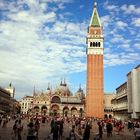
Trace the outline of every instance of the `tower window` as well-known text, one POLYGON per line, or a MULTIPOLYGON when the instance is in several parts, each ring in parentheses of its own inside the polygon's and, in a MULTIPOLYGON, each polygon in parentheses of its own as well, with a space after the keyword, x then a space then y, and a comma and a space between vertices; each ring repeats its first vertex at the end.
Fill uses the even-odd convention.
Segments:
POLYGON ((98 42, 98 46, 100 47, 100 42, 98 42))
POLYGON ((93 42, 90 42, 90 46, 91 48, 93 44, 91 43, 93 42))
POLYGON ((97 48, 98 44, 96 41, 96 46, 97 48))
POLYGON ((93 47, 95 47, 96 43, 94 41, 93 43, 93 47))

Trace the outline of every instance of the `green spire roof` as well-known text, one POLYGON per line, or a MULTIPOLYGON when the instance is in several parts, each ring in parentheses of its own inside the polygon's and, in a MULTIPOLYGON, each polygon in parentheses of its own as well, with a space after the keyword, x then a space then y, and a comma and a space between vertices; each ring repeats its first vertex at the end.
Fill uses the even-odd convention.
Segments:
POLYGON ((90 23, 90 26, 97 27, 101 27, 101 23, 100 20, 96 6, 95 4, 94 7, 94 8, 92 16, 90 23))
POLYGON ((94 15, 92 19, 91 26, 100 27, 100 25, 97 15, 97 14, 95 10, 94 15))

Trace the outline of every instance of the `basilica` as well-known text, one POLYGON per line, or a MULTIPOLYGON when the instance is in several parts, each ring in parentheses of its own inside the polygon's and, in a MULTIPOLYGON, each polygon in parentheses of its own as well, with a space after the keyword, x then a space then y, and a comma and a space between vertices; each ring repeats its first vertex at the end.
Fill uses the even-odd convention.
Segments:
POLYGON ((27 113, 33 115, 41 115, 58 116, 65 116, 70 117, 72 116, 83 117, 85 113, 84 110, 85 94, 84 96, 83 90, 80 85, 79 88, 75 94, 72 94, 71 90, 70 90, 68 85, 65 80, 63 81, 61 81, 57 88, 53 90, 48 86, 46 91, 39 93, 41 92, 36 93, 38 92, 34 91, 33 96, 27 96, 22 99, 21 106, 22 113, 27 113))

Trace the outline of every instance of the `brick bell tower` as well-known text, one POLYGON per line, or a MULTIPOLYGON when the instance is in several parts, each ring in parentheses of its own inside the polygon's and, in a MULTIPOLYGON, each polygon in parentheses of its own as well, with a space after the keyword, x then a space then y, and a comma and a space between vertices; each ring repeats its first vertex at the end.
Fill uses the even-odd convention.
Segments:
POLYGON ((86 91, 86 116, 89 117, 104 118, 104 104, 103 106, 104 93, 103 74, 103 37, 102 28, 100 20, 97 9, 97 4, 95 1, 94 6, 94 7, 91 19, 88 29, 87 42, 87 72, 86 91))

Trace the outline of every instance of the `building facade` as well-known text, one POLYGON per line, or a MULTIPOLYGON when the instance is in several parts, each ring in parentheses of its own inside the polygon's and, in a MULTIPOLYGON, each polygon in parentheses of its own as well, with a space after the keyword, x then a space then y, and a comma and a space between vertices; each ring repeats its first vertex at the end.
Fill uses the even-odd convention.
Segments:
POLYGON ((127 90, 128 98, 128 113, 130 114, 130 118, 139 119, 140 119, 140 100, 139 102, 140 96, 140 65, 139 65, 132 70, 132 71, 127 74, 127 82, 128 86, 127 90))
POLYGON ((85 97, 82 89, 80 86, 79 88, 75 94, 76 95, 73 95, 65 81, 63 82, 61 81, 59 86, 55 89, 53 90, 52 91, 48 85, 48 87, 46 91, 40 93, 35 91, 34 92, 33 96, 29 98, 29 97, 26 96, 20 103, 22 112, 25 114, 41 115, 60 116, 65 116, 70 117, 74 116, 81 117, 85 116, 84 107, 85 97))
POLYGON ((23 97, 19 103, 20 103, 20 109, 21 107, 20 113, 24 114, 28 114, 29 109, 33 108, 32 107, 33 101, 33 96, 27 96, 23 97))
POLYGON ((116 95, 114 99, 112 99, 113 108, 113 112, 114 118, 118 119, 119 120, 128 120, 129 117, 128 112, 128 106, 127 91, 127 82, 124 83, 117 88, 116 89, 116 95))
POLYGON ((114 99, 115 95, 114 93, 105 93, 104 96, 104 118, 112 118, 113 116, 113 108, 112 99, 114 99))
POLYGON ((11 111, 11 100, 10 93, 3 88, 0 87, 0 113, 10 113, 11 111))
POLYGON ((13 98, 14 100, 15 94, 15 87, 13 87, 11 83, 10 83, 8 87, 5 88, 5 90, 9 92, 12 99, 13 98))
POLYGON ((97 4, 95 1, 94 6, 93 13, 91 19, 88 30, 87 43, 87 72, 86 91, 86 116, 89 117, 103 118, 104 116, 104 106, 103 102, 104 98, 104 93, 103 74, 103 37, 102 28, 100 20, 97 9, 97 4))

